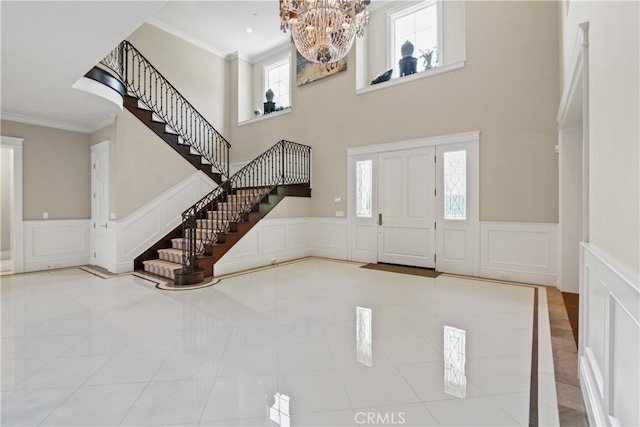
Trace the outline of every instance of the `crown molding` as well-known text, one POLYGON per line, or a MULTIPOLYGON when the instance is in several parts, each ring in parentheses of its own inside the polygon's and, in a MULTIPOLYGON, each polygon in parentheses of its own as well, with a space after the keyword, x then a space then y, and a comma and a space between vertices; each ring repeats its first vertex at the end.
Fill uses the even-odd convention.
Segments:
POLYGON ((1 115, 2 120, 14 121, 15 122, 40 126, 84 133, 93 133, 92 128, 76 124, 37 117, 6 112, 2 112, 1 115))
POLYGON ((251 57, 239 51, 236 51, 226 56, 226 59, 230 61, 237 59, 238 59, 242 60, 246 62, 253 63, 251 57))
POLYGON ((26 124, 58 129, 83 133, 93 133, 115 122, 116 115, 111 115, 97 124, 92 126, 84 126, 76 124, 37 117, 6 112, 1 112, 0 119, 26 124))
POLYGON ((201 41, 189 35, 154 18, 150 17, 145 22, 159 29, 168 33, 189 43, 224 59, 227 59, 227 54, 217 49, 212 46, 201 41))
POLYGON ((292 45, 291 41, 278 45, 260 54, 253 57, 251 63, 255 64, 264 60, 271 56, 283 51, 286 49, 290 50, 292 45))

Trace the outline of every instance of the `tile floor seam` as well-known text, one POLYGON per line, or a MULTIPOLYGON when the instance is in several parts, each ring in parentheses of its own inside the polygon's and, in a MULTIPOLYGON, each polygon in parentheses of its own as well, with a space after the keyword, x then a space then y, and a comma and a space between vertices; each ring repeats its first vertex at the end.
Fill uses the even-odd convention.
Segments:
POLYGON ((142 388, 142 389, 136 398, 129 406, 129 407, 120 420, 117 425, 121 426, 124 421, 140 399, 151 383, 151 381, 147 381, 145 387, 142 388))
MULTIPOLYGON (((79 386, 66 398, 54 409, 40 421, 36 426, 40 426, 54 413, 67 401, 74 395, 78 392, 81 387, 82 386, 79 386)), ((59 388, 61 387, 56 387, 59 388)))
MULTIPOLYGON (((213 379, 213 383, 208 395, 205 401, 203 406, 202 411, 198 420, 198 426, 204 421, 202 419, 207 408, 216 383, 216 380, 221 377, 219 374, 222 367, 222 364, 226 355, 229 346, 227 341, 227 345, 225 346, 220 358, 220 362, 216 370, 216 374, 213 379)), ((230 339, 230 333, 229 335, 228 342, 230 339)))
MULTIPOLYGON (((512 395, 512 393, 504 393, 506 394, 501 394, 489 395, 485 396, 487 397, 495 404, 508 416, 513 420, 513 425, 515 426, 519 426, 520 424, 511 414, 506 411, 494 397, 497 396, 503 396, 512 395)), ((531 425, 528 421, 527 426, 531 425)))
POLYGON ((10 389, 6 390, 3 390, 2 393, 9 392, 7 391, 15 390, 17 386, 18 386, 23 382, 27 380, 32 376, 36 374, 42 369, 43 369, 48 365, 52 363, 55 359, 52 358, 51 360, 41 367, 23 379, 19 382, 13 385, 10 389))
MULTIPOLYGON (((340 383, 349 403, 351 411, 355 411, 353 401, 347 390, 341 370, 336 360, 336 357, 334 353, 330 348, 329 350, 337 372, 338 376, 340 379, 340 383)), ((329 341, 323 328, 321 326, 321 331, 328 344, 329 341)))

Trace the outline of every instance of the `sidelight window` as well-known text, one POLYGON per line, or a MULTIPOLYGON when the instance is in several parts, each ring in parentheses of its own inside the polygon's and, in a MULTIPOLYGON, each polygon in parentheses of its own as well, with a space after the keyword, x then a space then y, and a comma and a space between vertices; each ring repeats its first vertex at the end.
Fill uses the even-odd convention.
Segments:
POLYGON ((371 218, 372 216, 372 160, 356 161, 356 217, 371 218))
POLYGON ((467 187, 466 160, 466 151, 457 151, 453 152, 444 152, 444 219, 449 220, 466 220, 466 191, 467 187))

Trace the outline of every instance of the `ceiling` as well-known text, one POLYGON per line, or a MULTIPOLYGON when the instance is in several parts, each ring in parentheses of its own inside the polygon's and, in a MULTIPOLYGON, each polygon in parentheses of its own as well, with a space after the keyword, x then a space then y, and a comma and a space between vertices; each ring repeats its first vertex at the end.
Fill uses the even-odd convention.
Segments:
POLYGON ((10 120, 78 131, 90 132, 98 129, 120 111, 113 103, 97 96, 72 87, 79 79, 162 5, 165 1, 1 1, 1 118, 10 120))
POLYGON ((223 1, 169 1, 150 18, 148 22, 177 36, 185 39, 222 56, 227 56, 238 52, 253 62, 290 44, 290 34, 280 31, 279 4, 278 0, 245 0, 223 1))

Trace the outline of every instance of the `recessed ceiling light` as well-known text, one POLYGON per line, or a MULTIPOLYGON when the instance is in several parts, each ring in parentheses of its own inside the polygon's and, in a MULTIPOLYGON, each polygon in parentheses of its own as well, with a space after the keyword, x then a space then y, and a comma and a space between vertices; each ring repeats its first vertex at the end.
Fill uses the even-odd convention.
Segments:
POLYGON ((247 34, 248 33, 252 33, 253 32, 252 27, 251 29, 250 27, 246 29, 247 34))

